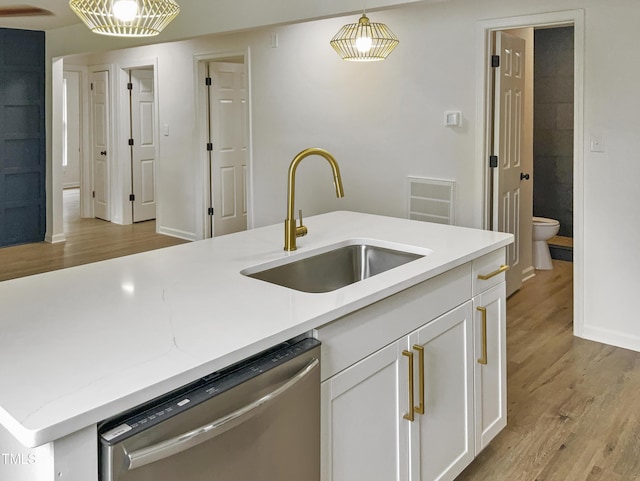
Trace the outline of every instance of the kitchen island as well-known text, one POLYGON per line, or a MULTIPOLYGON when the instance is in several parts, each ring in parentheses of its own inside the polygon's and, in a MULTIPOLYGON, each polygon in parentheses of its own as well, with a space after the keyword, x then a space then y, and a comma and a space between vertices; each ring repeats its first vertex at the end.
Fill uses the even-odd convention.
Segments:
POLYGON ((10 472, 7 479, 97 481, 97 423, 286 340, 316 330, 374 304, 501 249, 512 242, 512 235, 349 212, 334 212, 305 219, 310 234, 298 240, 298 251, 283 252, 283 225, 276 225, 102 262, 0 283, 0 452, 20 456, 22 463, 0 464, 0 479, 10 472), (240 272, 352 239, 372 240, 425 253, 424 257, 337 290, 320 294, 301 292, 245 276, 240 272))

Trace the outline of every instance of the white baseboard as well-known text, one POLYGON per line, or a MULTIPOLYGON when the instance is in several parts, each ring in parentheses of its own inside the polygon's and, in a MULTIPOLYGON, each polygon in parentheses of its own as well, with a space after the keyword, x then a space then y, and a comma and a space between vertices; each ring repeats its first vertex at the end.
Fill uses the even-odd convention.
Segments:
POLYGON ((535 269, 532 265, 522 271, 522 281, 523 283, 535 277, 535 269))
POLYGON ((183 231, 176 229, 169 228, 167 227, 159 226, 156 231, 160 234, 166 235, 186 240, 193 241, 197 240, 197 237, 195 233, 183 231))
POLYGON ((583 326, 580 337, 585 339, 602 343, 639 352, 640 352, 640 338, 635 336, 630 336, 622 332, 588 326, 583 326))
POLYGON ((45 236, 44 241, 52 244, 57 243, 65 242, 66 240, 66 236, 64 233, 52 235, 46 232, 45 236))

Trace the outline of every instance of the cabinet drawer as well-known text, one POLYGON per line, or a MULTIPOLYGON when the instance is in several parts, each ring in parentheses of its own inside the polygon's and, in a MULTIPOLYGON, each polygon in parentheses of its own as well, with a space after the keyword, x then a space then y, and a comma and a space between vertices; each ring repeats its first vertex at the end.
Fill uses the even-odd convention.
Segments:
POLYGON ((467 263, 348 315, 334 321, 318 329, 315 336, 322 342, 321 380, 325 380, 378 350, 471 298, 471 263, 467 263))
POLYGON ((473 292, 473 296, 485 291, 490 288, 497 285, 505 280, 504 266, 506 265, 505 260, 505 248, 500 248, 473 261, 472 286, 473 292))

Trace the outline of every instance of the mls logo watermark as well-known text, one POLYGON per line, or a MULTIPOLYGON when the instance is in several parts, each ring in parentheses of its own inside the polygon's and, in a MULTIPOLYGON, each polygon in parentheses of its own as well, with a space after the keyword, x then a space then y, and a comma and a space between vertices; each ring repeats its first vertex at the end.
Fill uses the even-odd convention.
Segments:
POLYGON ((35 453, 0 453, 0 464, 7 465, 31 465, 36 463, 36 457, 35 453))

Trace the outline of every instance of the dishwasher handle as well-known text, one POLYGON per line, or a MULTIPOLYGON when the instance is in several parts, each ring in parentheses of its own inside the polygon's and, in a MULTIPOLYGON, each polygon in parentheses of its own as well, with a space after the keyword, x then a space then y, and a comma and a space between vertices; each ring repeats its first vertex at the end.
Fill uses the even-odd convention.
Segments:
POLYGON ((319 364, 319 360, 314 358, 302 369, 275 390, 248 404, 212 422, 190 431, 153 445, 125 454, 125 458, 128 462, 128 469, 132 470, 177 454, 213 438, 241 424, 264 410, 278 397, 290 389, 313 371, 319 364))

